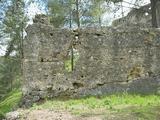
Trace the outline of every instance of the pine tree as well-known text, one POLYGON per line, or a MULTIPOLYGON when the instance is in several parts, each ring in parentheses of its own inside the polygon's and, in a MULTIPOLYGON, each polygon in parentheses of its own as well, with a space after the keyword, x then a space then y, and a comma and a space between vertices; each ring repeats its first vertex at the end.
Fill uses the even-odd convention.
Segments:
POLYGON ((8 45, 7 50, 5 56, 7 56, 11 55, 12 52, 16 52, 16 55, 23 57, 22 49, 23 41, 23 34, 24 28, 26 24, 26 18, 24 14, 24 4, 23 0, 13 0, 12 3, 13 4, 9 6, 7 11, 6 12, 5 17, 3 21, 4 27, 4 33, 9 35, 10 39, 8 42, 8 45))
POLYGON ((49 8, 49 15, 51 19, 51 23, 56 27, 59 27, 68 26, 71 28, 77 26, 78 28, 83 27, 85 27, 89 25, 97 25, 101 26, 101 18, 102 14, 106 12, 109 9, 107 9, 103 6, 104 2, 103 0, 50 0, 48 4, 49 8))
POLYGON ((53 24, 53 26, 57 28, 58 27, 63 27, 65 23, 65 20, 67 15, 66 15, 68 11, 67 7, 66 7, 64 2, 62 1, 64 0, 50 0, 48 4, 49 10, 49 16, 51 24, 53 24))
POLYGON ((1 32, 3 33, 3 41, 0 42, 6 45, 7 45, 7 49, 5 53, 5 57, 0 56, 2 57, 0 58, 4 60, 1 61, 0 78, 0 83, 4 83, 2 84, 1 84, 4 88, 8 88, 7 91, 12 89, 14 85, 15 79, 16 79, 18 78, 16 77, 21 75, 21 61, 23 57, 23 49, 22 51, 23 43, 23 33, 27 20, 25 16, 24 9, 24 1, 22 0, 10 0, 10 4, 8 4, 3 13, 5 13, 5 14, 1 22, 1 25, 3 29, 1 32), (3 64, 3 68, 2 66, 3 64))

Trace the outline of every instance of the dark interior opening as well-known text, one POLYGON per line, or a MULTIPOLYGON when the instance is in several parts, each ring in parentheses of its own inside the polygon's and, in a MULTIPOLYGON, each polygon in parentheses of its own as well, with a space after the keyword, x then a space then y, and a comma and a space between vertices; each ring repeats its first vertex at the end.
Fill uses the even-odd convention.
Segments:
POLYGON ((81 79, 82 78, 85 76, 81 75, 81 79))
POLYGON ((104 36, 102 34, 98 33, 94 34, 98 36, 104 36))
POLYGON ((53 36, 53 33, 50 33, 50 36, 53 36))
POLYGON ((43 62, 44 62, 43 58, 42 57, 40 61, 43 62))
POLYGON ((82 83, 80 83, 74 82, 73 84, 74 88, 78 88, 77 89, 84 86, 82 83))

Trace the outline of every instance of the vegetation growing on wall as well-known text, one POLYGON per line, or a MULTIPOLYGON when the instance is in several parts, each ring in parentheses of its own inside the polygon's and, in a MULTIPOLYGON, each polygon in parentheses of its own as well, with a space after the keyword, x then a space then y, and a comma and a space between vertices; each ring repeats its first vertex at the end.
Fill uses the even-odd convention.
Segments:
POLYGON ((145 73, 143 72, 145 72, 143 67, 140 65, 136 65, 132 67, 129 71, 127 78, 128 80, 132 80, 138 78, 142 76, 144 76, 145 73))

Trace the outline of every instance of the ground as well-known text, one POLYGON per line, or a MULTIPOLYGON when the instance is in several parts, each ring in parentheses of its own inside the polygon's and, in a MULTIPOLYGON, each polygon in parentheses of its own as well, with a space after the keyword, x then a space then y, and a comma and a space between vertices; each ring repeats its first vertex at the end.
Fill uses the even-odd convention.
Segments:
MULTIPOLYGON (((125 93, 121 95, 108 95, 110 96, 89 97, 78 99, 54 99, 50 100, 46 99, 43 101, 33 104, 33 106, 27 109, 24 109, 20 108, 16 109, 17 107, 16 105, 21 98, 21 92, 15 91, 10 94, 5 99, 0 102, 0 112, 1 116, 6 115, 8 119, 6 120, 160 120, 160 96, 158 95, 132 95, 125 93), (11 111, 15 111, 14 112, 8 113, 6 113, 11 111), (9 119, 11 118, 17 118, 15 119, 9 119)), ((0 120, 2 119, 1 117, 0 120)))
POLYGON ((102 109, 95 109, 91 110, 87 113, 79 114, 72 114, 71 112, 59 110, 44 109, 36 110, 18 110, 19 113, 21 113, 18 120, 160 120, 160 107, 158 108, 159 107, 152 109, 155 113, 152 114, 150 113, 145 112, 143 113, 139 111, 135 112, 128 112, 135 109, 137 109, 136 107, 134 108, 135 107, 129 108, 131 107, 127 106, 122 109, 125 110, 120 112, 118 111, 114 111, 102 109), (127 110, 129 111, 126 111, 127 110))

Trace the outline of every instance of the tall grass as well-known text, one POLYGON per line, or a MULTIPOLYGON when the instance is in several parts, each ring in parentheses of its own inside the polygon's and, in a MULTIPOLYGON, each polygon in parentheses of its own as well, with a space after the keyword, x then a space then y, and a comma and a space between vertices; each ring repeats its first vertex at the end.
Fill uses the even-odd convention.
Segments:
POLYGON ((17 106, 21 99, 22 95, 23 94, 19 91, 21 90, 14 90, 8 94, 4 99, 0 101, 0 118, 1 120, 2 116, 3 118, 6 113, 11 111, 12 110, 16 107, 17 107, 17 106))

